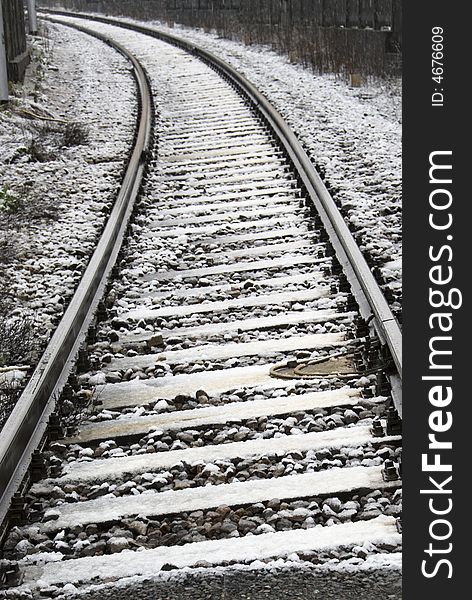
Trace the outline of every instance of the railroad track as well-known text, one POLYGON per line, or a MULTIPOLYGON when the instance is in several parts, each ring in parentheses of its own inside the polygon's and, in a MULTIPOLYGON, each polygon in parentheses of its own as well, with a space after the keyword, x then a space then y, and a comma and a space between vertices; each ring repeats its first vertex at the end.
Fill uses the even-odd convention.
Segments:
MULTIPOLYGON (((2 469, 3 583, 19 596, 24 590, 54 596, 129 577, 157 577, 161 571, 204 573, 219 565, 229 570, 250 564, 259 568, 278 560, 293 565, 333 566, 336 561, 362 572, 378 564, 397 564, 401 541, 399 519, 401 512, 401 334, 387 304, 326 189, 283 119, 247 81, 217 58, 181 40, 145 28, 96 17, 86 29, 112 44, 132 61, 141 100, 136 144, 116 207, 97 252, 42 362, 12 415, 0 447, 2 469), (152 143, 152 101, 157 112, 152 143)), ((80 20, 61 15, 52 19, 76 28, 80 20)))

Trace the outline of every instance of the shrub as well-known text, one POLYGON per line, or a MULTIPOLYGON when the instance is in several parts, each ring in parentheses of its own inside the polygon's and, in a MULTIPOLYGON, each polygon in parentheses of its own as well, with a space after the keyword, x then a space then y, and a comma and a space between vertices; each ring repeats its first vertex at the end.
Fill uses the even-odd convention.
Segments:
POLYGON ((22 206, 22 199, 18 196, 12 192, 4 185, 0 190, 0 211, 8 214, 12 214, 17 213, 22 206))
POLYGON ((89 139, 89 133, 86 127, 79 123, 74 122, 66 124, 62 136, 62 145, 68 147, 83 145, 87 144, 89 139))

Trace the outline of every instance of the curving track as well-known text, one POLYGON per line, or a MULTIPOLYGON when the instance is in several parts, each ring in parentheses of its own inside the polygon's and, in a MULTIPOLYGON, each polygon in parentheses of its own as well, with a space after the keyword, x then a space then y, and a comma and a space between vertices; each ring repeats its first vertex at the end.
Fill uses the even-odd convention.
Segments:
MULTIPOLYGON (((135 576, 147 578, 189 567, 201 577, 216 566, 237 569, 246 564, 260 569, 278 559, 293 569, 331 567, 339 562, 359 574, 382 565, 398 565, 401 538, 397 521, 401 512, 401 482, 396 471, 400 460, 401 426, 391 398, 401 414, 401 335, 387 305, 326 190, 281 118, 248 82, 203 51, 173 40, 173 44, 125 27, 96 22, 87 27, 132 52, 146 69, 156 107, 155 144, 151 153, 149 128, 136 158, 140 171, 148 159, 148 174, 112 278, 76 370, 55 410, 63 416, 51 429, 42 455, 36 455, 29 472, 33 483, 10 512, 9 523, 18 525, 6 536, 4 578, 19 593, 27 587, 57 596, 65 585, 83 586, 135 576), (56 552, 56 560, 35 563, 37 553, 56 552)), ((18 430, 11 429, 11 442, 2 448, 5 467, 19 461, 18 430)), ((53 408, 49 392, 61 385, 47 377, 42 398, 47 411, 53 408)), ((5 504, 27 470, 24 464, 6 487, 5 504)), ((100 295, 109 266, 88 282, 100 295)), ((67 372, 68 360, 60 339, 55 347, 64 364, 52 370, 67 372)), ((73 355, 79 343, 68 329, 63 335, 73 355)), ((32 425, 33 419, 17 413, 16 422, 32 425)), ((55 19, 76 26, 78 20, 63 16, 55 19)), ((39 430, 29 446, 35 448, 44 432, 39 430)), ((34 389, 29 391, 30 406, 37 406, 34 389)))

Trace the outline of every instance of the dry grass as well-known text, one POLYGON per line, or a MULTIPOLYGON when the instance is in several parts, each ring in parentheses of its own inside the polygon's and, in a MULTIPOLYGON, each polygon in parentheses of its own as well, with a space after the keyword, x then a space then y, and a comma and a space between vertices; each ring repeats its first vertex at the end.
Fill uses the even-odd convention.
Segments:
POLYGON ((83 145, 87 144, 89 140, 89 132, 87 128, 83 125, 79 123, 72 122, 66 124, 62 133, 62 147, 69 147, 83 145))
MULTIPOLYGON (((37 337, 35 333, 33 318, 22 314, 10 314, 15 302, 4 285, 0 291, 0 368, 32 364, 37 358, 38 350, 37 337)), ((0 431, 3 426, 21 394, 22 386, 18 381, 7 379, 4 374, 0 372, 0 431)))
MULTIPOLYGON (((198 1, 168 3, 155 0, 143 2, 130 2, 126 0, 102 0, 95 9, 107 14, 120 16, 124 15, 143 20, 161 20, 171 26, 175 23, 200 28, 208 32, 213 31, 225 38, 242 41, 247 44, 266 44, 288 55, 293 62, 299 62, 319 73, 336 73, 347 77, 353 73, 368 77, 383 77, 389 74, 391 65, 387 59, 387 47, 391 52, 396 45, 400 56, 402 51, 387 30, 392 24, 392 3, 388 0, 380 0, 369 9, 364 6, 362 15, 342 7, 344 3, 329 2, 325 4, 318 0, 278 2, 274 0, 256 0, 252 3, 234 2, 229 10, 229 4, 218 0, 202 5, 198 1), (322 24, 322 10, 326 16, 322 24), (211 5, 213 10, 204 9, 211 5)), ((88 0, 63 0, 62 4, 67 8, 89 12, 95 8, 88 0)), ((56 0, 43 0, 44 5, 54 6, 56 0)))
POLYGON ((52 121, 32 121, 25 130, 24 135, 26 141, 23 145, 19 147, 11 158, 9 162, 11 164, 19 162, 37 162, 44 163, 53 161, 57 159, 62 149, 87 144, 89 140, 89 134, 88 129, 85 125, 74 122, 65 123, 52 121))
POLYGON ((22 364, 29 364, 34 357, 37 348, 37 344, 33 318, 13 309, 16 309, 15 297, 11 292, 7 282, 1 280, 0 285, 0 367, 22 364))

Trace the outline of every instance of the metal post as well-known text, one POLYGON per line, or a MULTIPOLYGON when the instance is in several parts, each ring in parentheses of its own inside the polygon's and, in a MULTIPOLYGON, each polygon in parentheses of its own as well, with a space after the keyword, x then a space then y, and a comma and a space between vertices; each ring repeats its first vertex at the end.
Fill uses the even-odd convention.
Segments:
POLYGON ((2 0, 0 0, 0 102, 8 102, 9 98, 8 84, 7 63, 6 54, 5 37, 4 32, 3 15, 2 0))
POLYGON ((392 39, 391 41, 394 51, 401 52, 402 46, 402 2, 399 0, 393 0, 392 5, 392 39))
POLYGON ((35 35, 37 34, 38 29, 37 25, 36 2, 35 0, 27 0, 28 9, 29 29, 29 33, 35 35))

